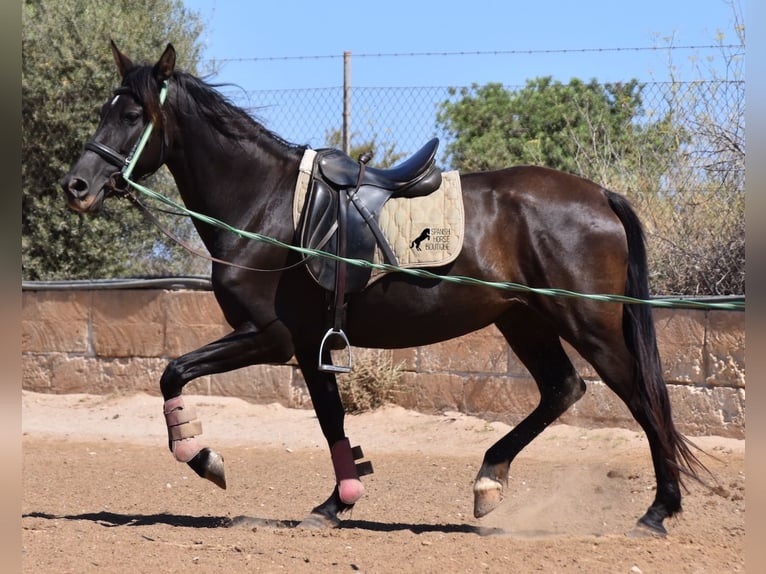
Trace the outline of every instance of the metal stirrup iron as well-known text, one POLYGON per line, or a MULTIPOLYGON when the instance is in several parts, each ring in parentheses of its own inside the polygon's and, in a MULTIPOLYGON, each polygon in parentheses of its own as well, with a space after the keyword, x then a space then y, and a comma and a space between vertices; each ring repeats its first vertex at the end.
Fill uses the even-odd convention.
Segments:
MULTIPOLYGON (((342 329, 338 329, 331 327, 325 334, 320 344, 318 360, 319 364, 318 369, 323 372, 342 373, 349 373, 352 369, 352 363, 351 348, 347 337, 345 333, 342 329), (330 362, 324 364, 322 357, 324 352, 325 346, 328 340, 338 338, 342 341, 347 352, 347 360, 345 365, 335 365, 330 362)), ((327 350, 333 348, 331 343, 327 350)))

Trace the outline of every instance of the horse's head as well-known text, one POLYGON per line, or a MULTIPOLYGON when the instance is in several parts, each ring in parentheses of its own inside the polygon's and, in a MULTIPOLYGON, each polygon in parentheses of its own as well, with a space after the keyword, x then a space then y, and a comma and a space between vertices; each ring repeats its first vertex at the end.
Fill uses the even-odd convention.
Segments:
POLYGON ((175 64, 175 49, 169 44, 155 66, 137 66, 111 42, 111 47, 122 81, 120 86, 101 108, 100 122, 95 134, 85 146, 85 150, 66 175, 59 181, 70 207, 78 212, 95 212, 99 210, 105 197, 116 192, 125 191, 126 183, 122 175, 131 154, 149 122, 156 127, 137 161, 131 174, 132 178, 140 178, 157 170, 164 162, 163 120, 159 95, 162 85, 172 75, 175 64))

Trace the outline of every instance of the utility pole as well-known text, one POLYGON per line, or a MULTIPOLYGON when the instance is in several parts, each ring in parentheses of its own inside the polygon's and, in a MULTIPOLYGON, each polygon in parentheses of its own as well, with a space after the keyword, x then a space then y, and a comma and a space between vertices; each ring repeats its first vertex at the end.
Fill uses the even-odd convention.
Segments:
POLYGON ((344 51, 343 56, 343 107, 342 130, 342 149, 345 154, 350 154, 350 79, 351 51, 344 51))

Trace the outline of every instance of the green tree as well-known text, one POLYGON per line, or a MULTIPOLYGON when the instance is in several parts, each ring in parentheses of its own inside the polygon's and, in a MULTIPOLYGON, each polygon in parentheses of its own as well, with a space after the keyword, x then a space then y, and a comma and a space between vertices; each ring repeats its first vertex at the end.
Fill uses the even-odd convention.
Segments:
MULTIPOLYGON (((373 156, 368 165, 380 168, 386 168, 394 166, 398 161, 404 158, 404 154, 395 151, 395 147, 393 143, 383 144, 379 144, 377 140, 377 134, 373 134, 371 139, 358 144, 351 145, 349 152, 350 157, 357 159, 362 153, 372 152, 373 156)), ((340 149, 342 145, 342 134, 341 130, 333 130, 326 134, 326 146, 340 149)), ((359 133, 353 132, 350 139, 352 142, 359 139, 359 133)))
POLYGON ((618 183, 617 188, 655 189, 669 155, 676 151, 684 138, 683 132, 673 126, 671 115, 652 117, 644 112, 642 98, 643 85, 636 80, 623 83, 600 84, 593 80, 587 83, 575 78, 565 85, 548 77, 529 79, 525 87, 512 91, 497 83, 450 90, 450 96, 459 95, 459 99, 442 102, 437 113, 437 125, 445 131, 450 141, 446 149, 453 167, 463 170, 489 170, 521 164, 543 165, 591 178, 607 185, 618 183))
MULTIPOLYGON (((170 41, 179 53, 179 67, 195 73, 200 52, 199 36, 202 29, 199 16, 185 9, 181 0, 125 0, 113 2, 95 2, 91 0, 25 0, 22 10, 22 275, 24 279, 96 278, 199 271, 200 265, 144 221, 139 212, 124 201, 113 198, 99 216, 84 216, 68 209, 57 183, 82 151, 84 142, 93 134, 98 122, 98 109, 120 80, 108 45, 111 38, 135 60, 156 58, 170 41)), ((163 170, 149 180, 150 184, 169 194, 175 193, 169 173, 163 170)), ((168 222, 182 237, 193 237, 192 225, 185 220, 168 222)))

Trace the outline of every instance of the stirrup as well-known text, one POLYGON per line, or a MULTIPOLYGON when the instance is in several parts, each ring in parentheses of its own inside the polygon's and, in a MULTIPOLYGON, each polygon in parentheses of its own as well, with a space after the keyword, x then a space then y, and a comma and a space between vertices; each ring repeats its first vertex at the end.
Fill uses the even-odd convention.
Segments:
POLYGON ((342 329, 330 328, 325 334, 320 343, 318 361, 318 368, 321 372, 342 373, 349 373, 352 369, 352 361, 350 344, 346 335, 342 329), (347 360, 346 365, 335 365, 331 363, 323 363, 322 358, 324 349, 326 342, 332 337, 340 337, 347 351, 347 360))

